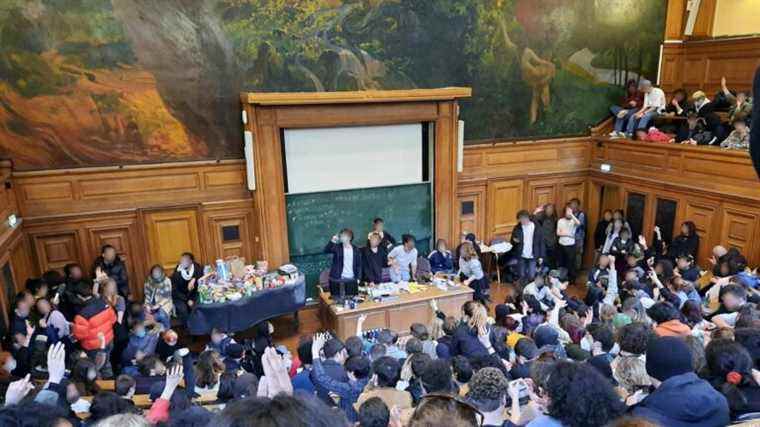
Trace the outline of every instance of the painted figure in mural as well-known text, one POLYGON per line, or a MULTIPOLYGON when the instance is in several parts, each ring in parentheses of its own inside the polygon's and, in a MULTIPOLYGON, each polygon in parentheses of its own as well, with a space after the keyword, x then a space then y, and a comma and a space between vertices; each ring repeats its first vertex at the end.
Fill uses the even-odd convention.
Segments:
POLYGON ((521 72, 523 81, 531 87, 532 93, 529 115, 531 124, 535 123, 538 118, 540 104, 543 107, 544 111, 548 110, 551 101, 550 94, 550 84, 556 73, 556 67, 552 62, 542 59, 530 48, 526 46, 521 56, 521 72))

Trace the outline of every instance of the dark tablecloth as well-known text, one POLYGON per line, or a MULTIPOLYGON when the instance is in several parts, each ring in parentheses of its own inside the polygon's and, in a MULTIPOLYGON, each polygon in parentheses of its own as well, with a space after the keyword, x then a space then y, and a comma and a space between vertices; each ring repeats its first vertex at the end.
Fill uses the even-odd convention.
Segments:
POLYGON ((226 332, 236 332, 244 330, 260 322, 282 315, 296 312, 305 306, 305 277, 301 275, 297 283, 276 288, 262 290, 249 297, 245 297, 237 301, 212 304, 198 304, 188 317, 188 328, 191 335, 201 335, 210 334, 212 328, 216 327, 226 332))

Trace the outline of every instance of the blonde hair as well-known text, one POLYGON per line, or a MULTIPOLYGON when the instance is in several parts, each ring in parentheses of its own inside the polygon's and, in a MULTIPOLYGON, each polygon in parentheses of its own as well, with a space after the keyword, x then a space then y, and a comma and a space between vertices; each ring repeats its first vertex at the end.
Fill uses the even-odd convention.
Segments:
POLYGON ((488 320, 488 316, 486 308, 478 302, 474 301, 469 301, 463 305, 463 312, 468 319, 467 324, 470 328, 477 331, 480 336, 486 333, 488 320))
POLYGON ((430 338, 433 340, 437 340, 445 335, 443 328, 443 320, 435 316, 431 324, 430 333, 430 338))
POLYGON ((646 370, 646 362, 641 358, 637 356, 619 356, 612 362, 613 376, 618 383, 629 393, 634 393, 639 387, 646 387, 651 385, 651 380, 646 370))
POLYGON ((599 316, 601 321, 605 323, 611 323, 614 317, 617 313, 617 308, 609 304, 601 304, 599 308, 599 316))

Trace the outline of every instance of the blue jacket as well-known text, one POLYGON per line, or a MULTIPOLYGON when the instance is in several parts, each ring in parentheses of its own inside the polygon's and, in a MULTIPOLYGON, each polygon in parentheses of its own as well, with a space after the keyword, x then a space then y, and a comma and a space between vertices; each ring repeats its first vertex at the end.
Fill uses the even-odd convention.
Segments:
POLYGON ((294 390, 301 390, 306 392, 311 395, 313 395, 317 392, 314 386, 310 377, 312 370, 311 368, 304 368, 294 376, 291 380, 294 390))
POLYGON ((122 352, 122 363, 126 366, 132 365, 132 360, 136 358, 136 354, 139 350, 147 356, 154 354, 160 336, 156 333, 147 333, 142 338, 135 335, 130 335, 126 349, 122 352))
POLYGON ((351 381, 346 377, 345 381, 336 380, 325 371, 326 366, 324 364, 331 361, 323 362, 317 359, 313 361, 312 379, 317 387, 337 394, 340 398, 340 407, 348 417, 349 421, 356 422, 358 417, 354 408, 354 404, 364 389, 368 381, 368 378, 360 379, 356 381, 351 381))
MULTIPOLYGON (((329 275, 330 279, 338 280, 341 279, 343 268, 343 248, 342 244, 329 241, 324 249, 324 253, 331 254, 332 256, 332 262, 329 275)), ((356 246, 352 245, 353 251, 353 269, 354 277, 357 281, 362 279, 362 264, 361 251, 356 246)))
POLYGON ((443 272, 453 272, 453 259, 452 255, 450 251, 441 252, 437 250, 434 250, 428 255, 428 259, 430 263, 432 273, 443 272))
POLYGON ((486 356, 489 354, 487 349, 480 341, 475 331, 471 330, 468 326, 463 324, 458 327, 455 331, 453 337, 452 345, 450 349, 451 358, 460 355, 469 358, 477 356, 486 356))
POLYGON ((319 371, 316 369, 317 361, 313 361, 312 370, 310 374, 310 378, 317 392, 317 396, 330 406, 335 406, 334 401, 330 398, 329 393, 330 390, 324 386, 325 382, 321 383, 317 380, 322 378, 322 374, 337 382, 348 383, 349 379, 343 366, 333 360, 329 360, 321 361, 319 371))
POLYGON ((721 427, 730 424, 729 408, 726 398, 712 387, 709 383, 691 372, 669 378, 664 382, 651 394, 633 408, 632 412, 634 416, 646 418, 663 426, 674 427, 721 427))

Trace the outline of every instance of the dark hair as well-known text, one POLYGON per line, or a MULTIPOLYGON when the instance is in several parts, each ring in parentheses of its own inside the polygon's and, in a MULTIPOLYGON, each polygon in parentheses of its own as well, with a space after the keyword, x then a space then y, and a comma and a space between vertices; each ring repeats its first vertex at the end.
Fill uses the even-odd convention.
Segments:
POLYGON ((732 413, 748 410, 748 400, 741 388, 748 386, 758 387, 752 377, 753 362, 750 355, 742 345, 734 341, 726 339, 718 339, 710 342, 705 349, 708 377, 713 387, 722 393, 726 398, 732 413))
POLYGON ((193 254, 190 252, 183 252, 180 257, 180 258, 184 257, 188 257, 193 262, 195 262, 195 258, 193 254))
POLYGON ((28 278, 25 283, 25 287, 32 295, 36 295, 39 289, 43 287, 43 286, 47 286, 47 283, 43 280, 39 278, 28 278))
POLYGON ((216 416, 210 425, 221 427, 267 427, 290 426, 330 427, 347 427, 349 424, 344 414, 334 411, 324 403, 316 397, 305 394, 296 394, 292 396, 281 393, 271 399, 267 398, 252 397, 229 403, 222 412, 216 416))
POLYGON ((587 331, 590 333, 594 340, 600 342, 602 346, 602 351, 609 352, 613 348, 615 343, 614 336, 612 329, 608 326, 603 324, 592 324, 587 327, 587 331))
POLYGON ((448 361, 444 359, 431 360, 422 374, 421 380, 426 392, 430 393, 437 392, 448 392, 452 390, 452 373, 450 365, 448 361))
POLYGON ((520 338, 515 345, 514 350, 517 356, 521 356, 526 358, 530 360, 536 357, 538 352, 538 348, 532 339, 528 338, 520 338))
POLYGON ((59 271, 55 270, 48 270, 42 274, 41 278, 49 287, 54 288, 58 286, 64 282, 64 278, 59 271))
POLYGON ((367 357, 359 355, 360 356, 353 356, 348 358, 345 363, 345 368, 347 372, 352 372, 357 379, 363 379, 369 377, 371 370, 371 365, 369 360, 367 357))
POLYGON ((646 311, 647 315, 655 322, 659 324, 672 320, 681 318, 677 310, 673 305, 668 302, 658 302, 653 305, 648 309, 646 311))
POLYGON ((377 384, 381 387, 395 387, 399 379, 401 367, 399 361, 396 359, 388 356, 384 356, 379 358, 372 363, 372 369, 375 375, 377 375, 377 384))
POLYGON ((411 364, 412 372, 415 377, 421 377, 427 367, 432 360, 430 356, 425 353, 417 353, 410 356, 409 359, 411 364))
POLYGON ((734 328, 756 327, 760 327, 760 313, 754 304, 746 304, 739 309, 734 328))
POLYGON ((312 353, 312 349, 311 349, 313 341, 310 336, 302 336, 298 345, 297 349, 297 353, 298 357, 302 364, 306 364, 310 365, 313 361, 312 353))
POLYGON ((116 253, 116 249, 113 245, 109 244, 106 244, 101 247, 101 254, 105 253, 108 249, 113 249, 116 253))
POLYGON ((212 387, 217 383, 221 375, 225 370, 225 364, 219 359, 217 351, 212 350, 208 350, 203 352, 199 355, 197 363, 195 364, 194 371, 196 379, 196 385, 200 387, 212 387))
POLYGON ((429 339, 429 333, 427 328, 424 324, 420 323, 413 323, 410 328, 411 335, 420 340, 424 341, 429 339))
POLYGON ((625 406, 614 389, 611 383, 594 368, 586 364, 563 361, 558 361, 548 370, 545 390, 549 397, 548 414, 567 427, 587 427, 604 426, 608 421, 616 418, 625 412, 625 406))
POLYGON ((26 295, 29 295, 29 291, 20 291, 15 295, 14 302, 14 307, 18 308, 18 304, 26 299, 26 295))
POLYGON ((408 423, 407 427, 426 427, 443 425, 461 427, 478 425, 478 413, 477 409, 457 396, 446 394, 432 394, 423 397, 423 398, 414 411, 408 423))
POLYGON ((374 217, 373 224, 384 223, 384 220, 382 218, 378 217, 376 217, 375 219, 374 217))
POLYGON ((379 343, 384 344, 388 346, 392 345, 396 343, 398 339, 398 335, 395 331, 388 329, 383 329, 378 332, 377 340, 379 343))
POLYGON ((477 408, 483 412, 491 412, 497 410, 504 404, 507 393, 508 385, 507 379, 500 370, 493 368, 483 368, 475 374, 469 384, 469 390, 467 397, 477 408))
POLYGON ((445 335, 452 336, 455 332, 458 326, 458 320, 452 316, 446 316, 443 322, 442 329, 445 335))
POLYGON ((138 414, 140 413, 131 401, 124 399, 115 393, 113 392, 104 391, 95 395, 90 406, 90 416, 89 421, 92 422, 101 420, 113 415, 129 413, 138 414))
POLYGON ((626 325, 620 328, 617 333, 617 341, 621 351, 625 351, 632 354, 641 355, 645 354, 649 340, 653 338, 653 333, 650 326, 641 322, 635 322, 626 325))
POLYGON ((475 356, 469 359, 472 369, 473 373, 487 367, 492 367, 501 370, 504 375, 508 377, 509 373, 501 359, 497 354, 493 354, 485 355, 475 356))
POLYGON ((92 284, 88 281, 82 280, 74 284, 73 288, 73 292, 77 295, 83 298, 93 297, 93 291, 92 284))
POLYGON ((344 344, 347 351, 349 357, 356 356, 361 356, 363 348, 363 343, 361 338, 357 336, 352 336, 347 338, 344 344))
POLYGON ((734 332, 736 342, 740 343, 748 352, 753 360, 753 364, 757 370, 760 366, 760 329, 756 328, 736 328, 734 332))
POLYGON ((89 358, 79 358, 74 363, 74 365, 71 371, 71 381, 82 385, 86 394, 93 395, 100 391, 96 381, 88 379, 88 371, 91 369, 96 370, 96 366, 89 358))
POLYGON ((353 241, 354 235, 353 231, 349 228, 343 228, 340 233, 343 234, 348 234, 350 237, 350 241, 353 241))
POLYGON ((333 357, 345 348, 345 346, 341 340, 335 337, 328 339, 324 345, 323 350, 325 358, 329 359, 333 357))
POLYGON ((150 372, 155 369, 155 368, 158 363, 162 363, 161 359, 157 355, 153 354, 152 355, 148 355, 138 362, 138 368, 140 373, 145 376, 150 376, 150 372))
POLYGON ((370 349, 369 355, 372 360, 376 360, 380 358, 381 357, 385 356, 387 349, 385 345, 381 343, 375 343, 370 349))
POLYGON ((126 396, 133 387, 135 387, 136 383, 134 378, 126 374, 122 374, 117 377, 115 381, 115 392, 120 396, 126 396))
POLYGON ((359 408, 358 415, 359 427, 386 427, 389 425, 390 417, 390 411, 386 404, 378 397, 373 397, 363 402, 359 408))
POLYGON ((688 324, 692 328, 703 320, 701 306, 699 303, 691 299, 687 299, 684 303, 681 308, 681 313, 684 318, 688 324))
POLYGON ((63 269, 66 280, 67 279, 71 277, 72 271, 75 268, 79 268, 82 272, 82 268, 80 264, 76 263, 69 263, 65 265, 63 269))
POLYGON ((686 226, 688 230, 688 234, 690 237, 695 235, 696 233, 696 226, 694 222, 692 221, 686 221, 682 223, 682 226, 686 226))
POLYGON ((530 218, 530 214, 527 210, 521 209, 523 210, 519 210, 516 215, 516 219, 518 219, 518 220, 522 217, 526 217, 530 218))
POLYGON ((67 420, 69 407, 64 408, 57 405, 49 405, 27 400, 23 400, 18 405, 8 405, 0 408, 0 425, 5 426, 22 426, 53 427, 59 425, 60 421, 67 420))
POLYGON ((735 284, 728 284, 721 289, 719 293, 721 300, 725 294, 730 294, 739 299, 746 299, 747 293, 745 289, 741 285, 735 284))
POLYGON ((402 243, 405 244, 409 242, 416 242, 415 237, 411 234, 403 234, 402 237, 402 243))
POLYGON ((410 337, 407 341, 405 345, 405 349, 406 353, 410 355, 423 352, 423 346, 421 341, 414 337, 410 337))

